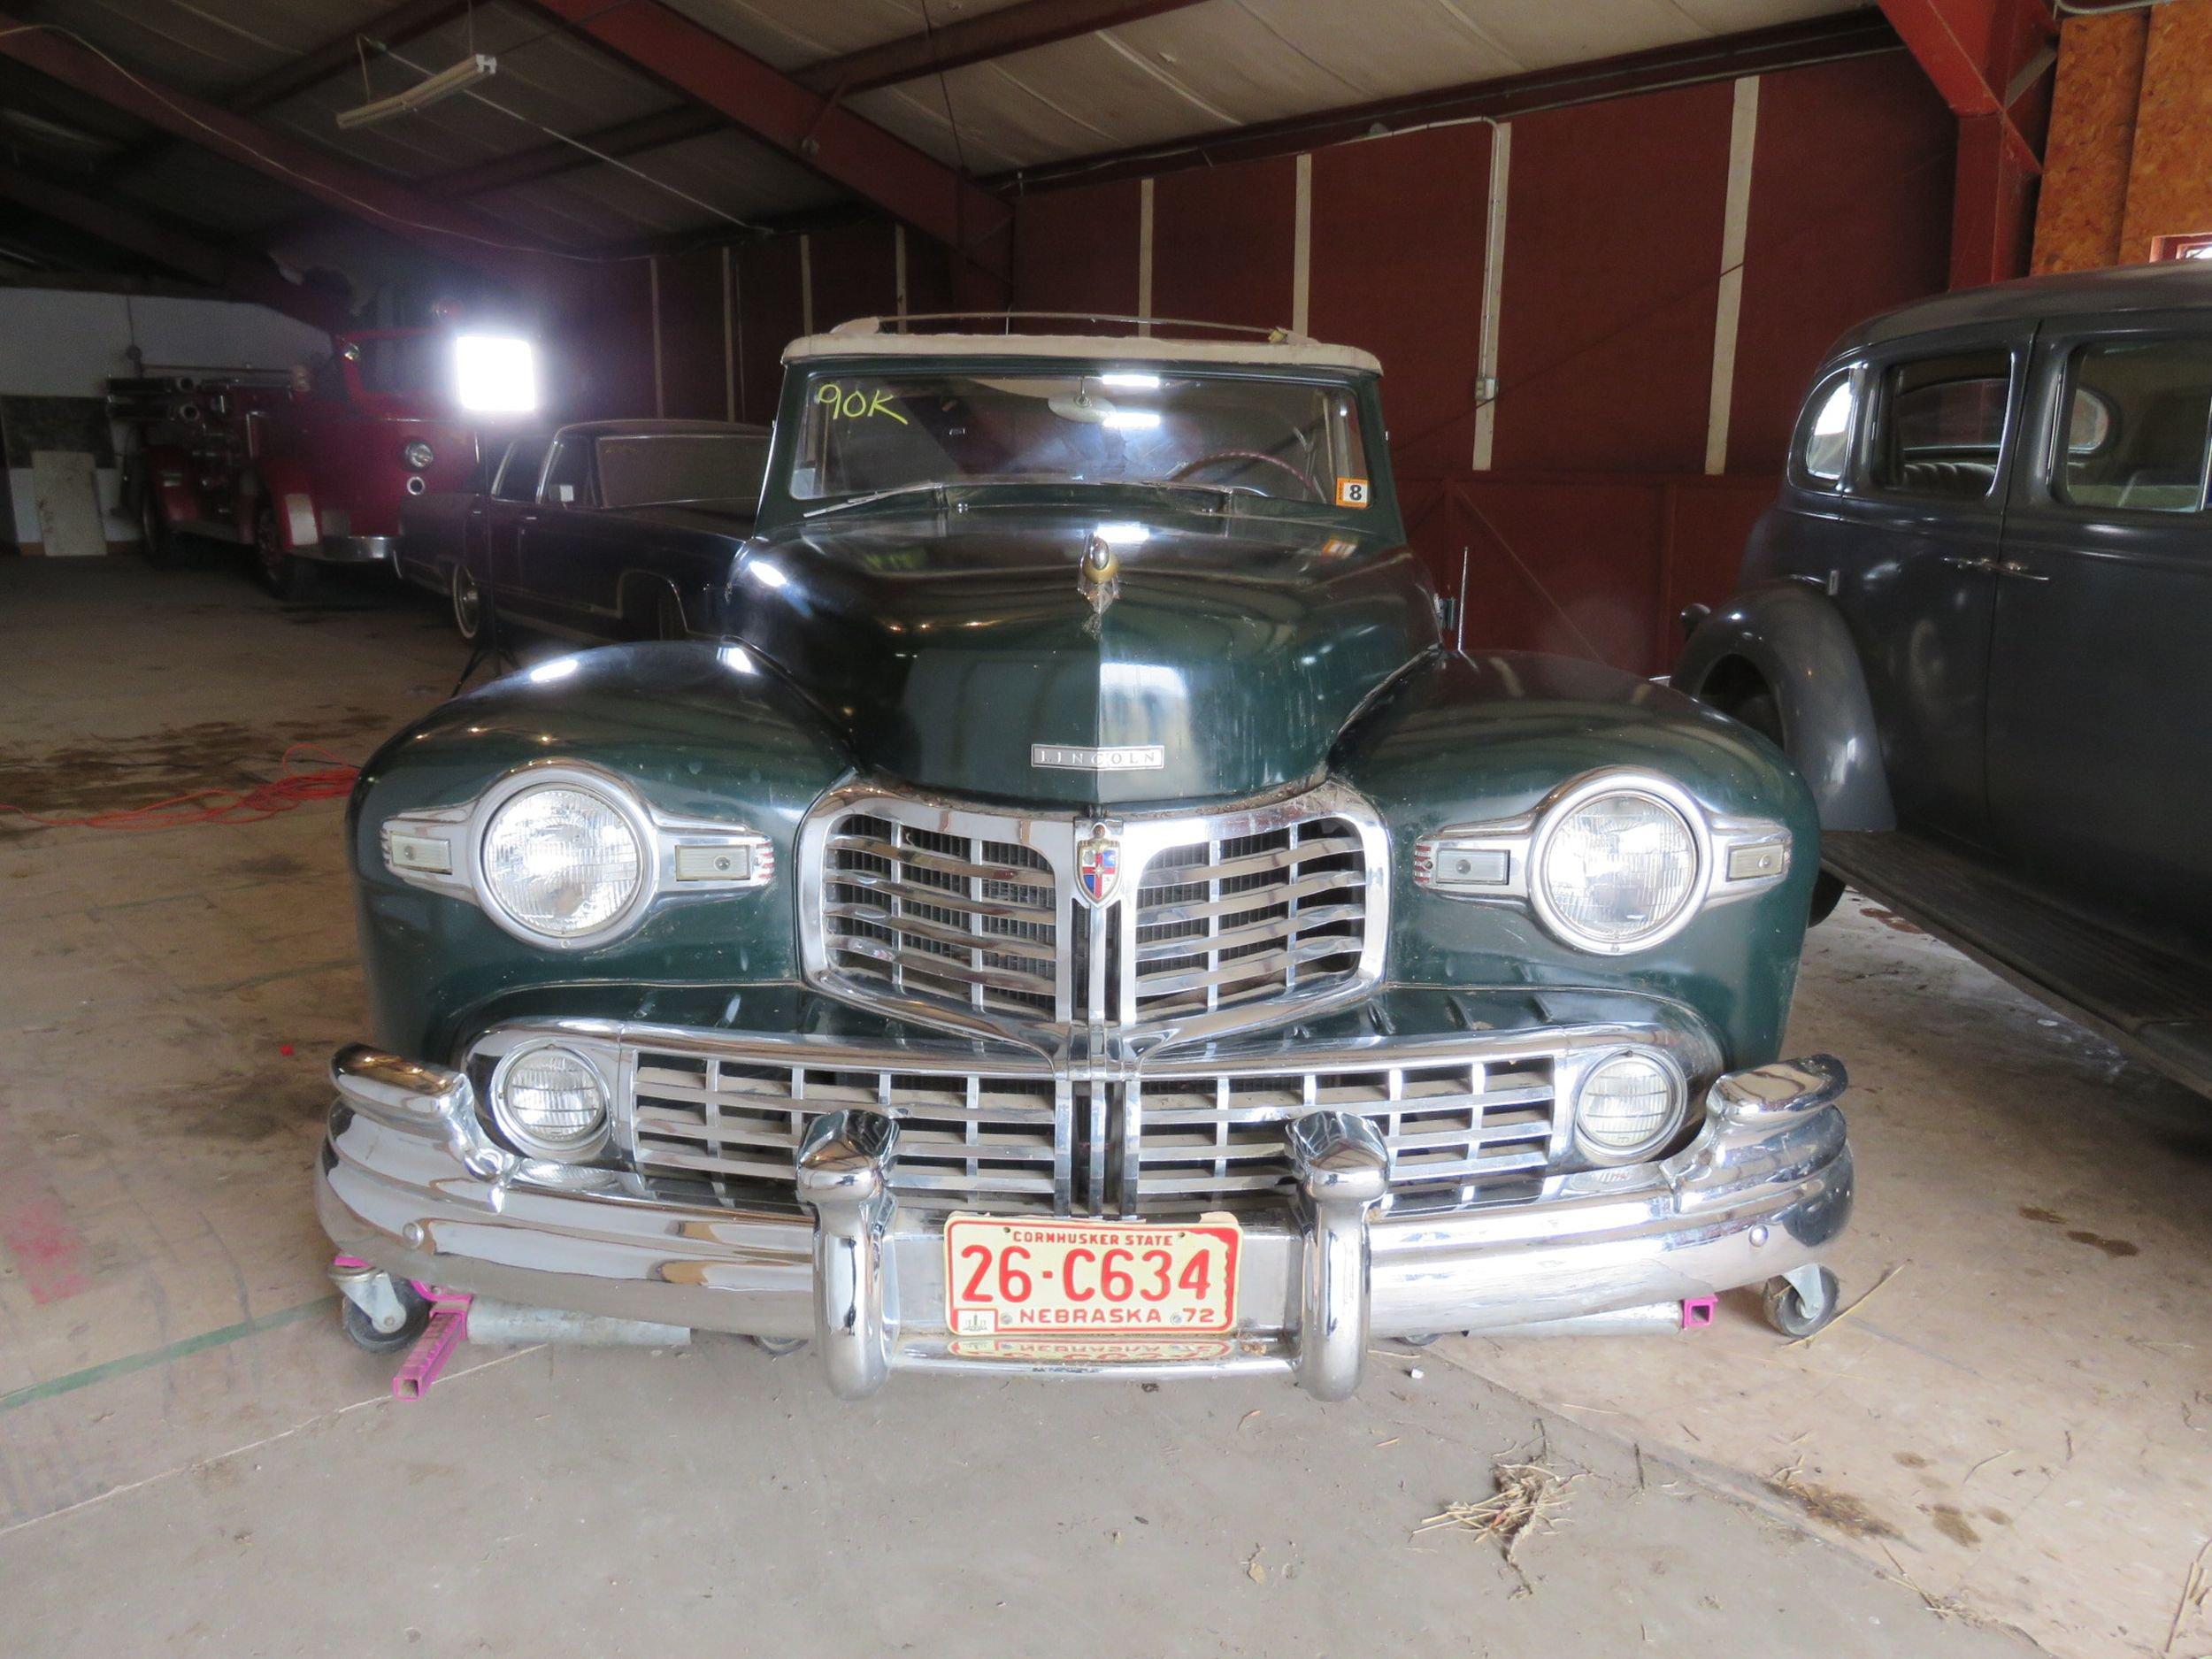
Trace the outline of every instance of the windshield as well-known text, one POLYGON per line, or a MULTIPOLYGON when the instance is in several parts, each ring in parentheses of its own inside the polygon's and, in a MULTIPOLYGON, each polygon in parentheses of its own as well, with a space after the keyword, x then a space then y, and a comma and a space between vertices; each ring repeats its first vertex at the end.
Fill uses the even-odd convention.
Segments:
POLYGON ((1126 372, 1027 373, 1018 368, 990 373, 819 373, 809 380, 789 488, 795 499, 819 499, 943 484, 988 482, 1206 485, 1289 503, 1359 507, 1368 504, 1368 479, 1356 397, 1348 387, 1233 376, 1126 372))
POLYGON ((743 500, 757 504, 764 479, 768 443, 765 434, 710 433, 603 437, 597 442, 601 504, 611 508, 701 500, 743 500))

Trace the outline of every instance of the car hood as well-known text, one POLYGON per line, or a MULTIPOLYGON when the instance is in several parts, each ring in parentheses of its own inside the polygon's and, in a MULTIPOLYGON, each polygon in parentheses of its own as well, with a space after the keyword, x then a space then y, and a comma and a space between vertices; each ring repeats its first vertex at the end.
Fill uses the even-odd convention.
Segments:
POLYGON ((1099 510, 985 508, 946 512, 872 510, 789 527, 753 542, 730 580, 729 632, 809 690, 843 731, 864 770, 949 793, 1105 808, 1251 795, 1319 773, 1343 725, 1386 681, 1437 643, 1432 588, 1410 551, 1321 524, 1191 512, 1151 513, 1143 527, 1108 524, 1119 565, 1112 602, 1094 606, 1079 575, 1084 551, 1102 526, 1099 510), (1081 756, 1040 756, 1038 749, 1150 749, 1133 765, 1093 769, 1081 756))

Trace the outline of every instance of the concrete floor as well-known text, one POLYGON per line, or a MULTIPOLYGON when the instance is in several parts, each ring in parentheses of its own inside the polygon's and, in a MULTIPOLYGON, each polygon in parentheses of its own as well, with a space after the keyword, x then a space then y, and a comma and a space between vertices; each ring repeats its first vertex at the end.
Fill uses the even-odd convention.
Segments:
MULTIPOLYGON (((329 1048, 358 1031, 360 1002, 335 802, 253 826, 132 833, 0 828, 0 1599, 7 1653, 664 1653, 678 1643, 836 1655, 863 1651, 1302 1655, 1409 1649, 1456 1654, 2185 1655, 2212 1648, 2212 1609, 2180 1604, 2211 1522, 2207 1111, 1949 952, 1855 899, 1813 940, 1791 1043, 1849 1060, 1863 1198, 1838 1266, 1863 1305, 1811 1343, 1786 1348, 1738 1304, 1711 1331, 1673 1338, 1468 1340, 1383 1356, 1356 1403, 1321 1408, 1284 1385, 972 1384, 904 1377, 864 1406, 826 1400, 813 1363, 711 1337, 682 1353, 472 1350, 425 1403, 389 1402, 388 1370, 339 1337, 306 1189, 329 1048), (1533 1448, 1571 1481, 1556 1532, 1525 1540, 1512 1567, 1471 1536, 1413 1532, 1448 1502, 1488 1496, 1496 1458, 1533 1448)), ((0 801, 58 812, 269 777, 286 742, 314 739, 352 758, 449 687, 460 655, 434 607, 356 583, 317 610, 280 611, 223 568, 160 573, 116 561, 0 561, 0 801)))

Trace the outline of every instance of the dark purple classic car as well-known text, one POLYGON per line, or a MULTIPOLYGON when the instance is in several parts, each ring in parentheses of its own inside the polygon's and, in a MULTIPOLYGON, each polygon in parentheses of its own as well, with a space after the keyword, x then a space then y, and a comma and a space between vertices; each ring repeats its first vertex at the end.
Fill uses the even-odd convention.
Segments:
POLYGON ((729 573, 732 550, 750 531, 758 508, 769 447, 767 428, 724 422, 655 419, 591 422, 522 434, 488 451, 465 488, 411 499, 402 511, 401 571, 406 578, 450 597, 456 626, 472 643, 493 618, 590 641, 681 638, 713 631, 710 616, 729 573))

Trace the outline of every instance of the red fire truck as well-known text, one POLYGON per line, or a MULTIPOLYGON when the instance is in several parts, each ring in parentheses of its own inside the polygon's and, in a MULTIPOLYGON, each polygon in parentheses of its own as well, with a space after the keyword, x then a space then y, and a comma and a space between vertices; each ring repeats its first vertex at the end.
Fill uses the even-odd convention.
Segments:
POLYGON ((109 381, 110 411, 135 434, 125 456, 126 500, 136 504, 149 557, 161 563, 180 533, 230 542, 252 549, 254 568, 269 589, 288 601, 307 596, 322 565, 395 561, 401 503, 409 496, 462 487, 478 456, 476 432, 454 399, 450 330, 409 328, 357 331, 334 335, 331 355, 288 374, 244 371, 142 376, 109 381))

